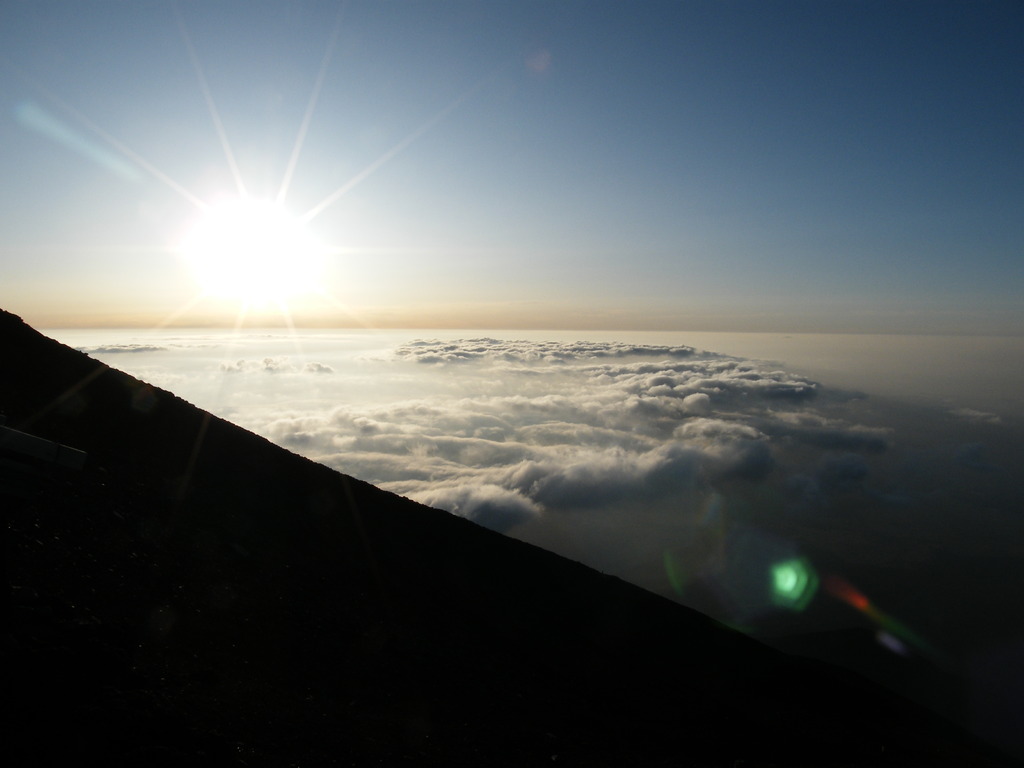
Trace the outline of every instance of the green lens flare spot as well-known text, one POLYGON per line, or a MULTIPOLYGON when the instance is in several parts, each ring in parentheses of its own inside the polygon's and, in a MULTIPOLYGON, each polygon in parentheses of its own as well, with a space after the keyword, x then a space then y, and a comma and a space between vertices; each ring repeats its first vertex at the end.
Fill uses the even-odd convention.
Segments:
POLYGON ((772 601, 775 605, 797 611, 803 611, 813 598, 818 588, 818 576, 809 562, 803 558, 793 558, 772 564, 770 574, 772 601))
POLYGON ((663 554, 663 560, 667 578, 674 592, 681 597, 684 595, 686 584, 688 580, 688 575, 684 566, 680 561, 679 555, 670 550, 665 550, 663 554))

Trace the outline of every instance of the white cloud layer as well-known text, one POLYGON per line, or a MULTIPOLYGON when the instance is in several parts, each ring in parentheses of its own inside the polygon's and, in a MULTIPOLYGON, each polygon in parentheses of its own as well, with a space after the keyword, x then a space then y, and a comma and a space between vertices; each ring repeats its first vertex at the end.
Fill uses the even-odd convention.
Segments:
MULTIPOLYGON (((1024 438, 1014 417, 965 406, 980 403, 974 398, 929 406, 836 390, 773 365, 680 345, 481 339, 411 341, 393 334, 335 332, 258 335, 152 334, 143 339, 93 338, 83 349, 286 447, 346 473, 575 559, 759 634, 813 632, 872 622, 824 587, 835 575, 857 586, 879 611, 897 618, 903 651, 918 656, 936 648, 967 670, 1002 639, 1024 637, 1024 626, 1005 607, 1024 604, 1024 582, 1016 565, 1024 558, 1024 507, 1016 471, 1024 438)), ((980 391, 988 380, 980 369, 974 377, 980 391)))
MULTIPOLYGON (((255 426, 270 438, 336 468, 415 499, 465 515, 497 530, 510 531, 530 519, 574 509, 601 510, 644 502, 663 505, 676 496, 688 499, 712 492, 718 483, 762 479, 775 471, 779 454, 792 444, 876 453, 886 448, 886 432, 826 417, 811 410, 821 390, 817 383, 775 369, 682 346, 511 341, 482 338, 462 341, 416 341, 397 347, 385 365, 426 367, 451 385, 439 394, 370 406, 342 404, 317 412, 278 414, 255 426)), ((268 359, 227 364, 224 371, 264 371, 297 370, 282 360, 268 359)))
MULTIPOLYGON (((1007 488, 1006 453, 998 442, 1003 426, 979 411, 930 412, 927 419, 861 396, 840 393, 773 365, 706 352, 689 346, 481 338, 407 341, 341 334, 335 336, 183 337, 90 347, 145 378, 308 457, 387 489, 572 557, 732 621, 750 622, 778 610, 764 592, 764 559, 810 555, 820 568, 925 560, 957 524, 953 510, 979 505, 978 479, 985 480, 983 514, 1009 516, 1017 497, 1007 488), (944 443, 935 414, 963 430, 975 430, 944 443)), ((982 525, 961 540, 986 536, 982 525)))

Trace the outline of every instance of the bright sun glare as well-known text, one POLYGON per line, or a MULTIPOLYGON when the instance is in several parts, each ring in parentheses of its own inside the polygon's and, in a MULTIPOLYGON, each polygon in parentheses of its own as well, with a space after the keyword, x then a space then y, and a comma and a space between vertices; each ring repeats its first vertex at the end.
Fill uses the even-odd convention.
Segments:
POLYGON ((182 241, 180 250, 191 272, 206 296, 237 300, 248 305, 279 303, 320 290, 323 264, 322 249, 301 221, 287 212, 283 206, 270 201, 251 199, 237 199, 213 205, 195 222, 182 241))
POLYGON ((238 191, 238 197, 210 204, 68 105, 64 107, 125 156, 194 205, 201 213, 187 229, 175 248, 201 291, 166 322, 190 310, 200 299, 213 298, 240 304, 239 322, 249 309, 277 309, 287 318, 295 301, 317 294, 341 305, 324 287, 327 255, 338 250, 324 247, 307 228, 309 222, 417 140, 486 83, 486 79, 464 93, 299 217, 290 214, 283 205, 289 189, 341 29, 342 14, 339 10, 279 189, 275 198, 256 198, 249 196, 197 52, 188 33, 184 17, 176 10, 178 27, 238 191))

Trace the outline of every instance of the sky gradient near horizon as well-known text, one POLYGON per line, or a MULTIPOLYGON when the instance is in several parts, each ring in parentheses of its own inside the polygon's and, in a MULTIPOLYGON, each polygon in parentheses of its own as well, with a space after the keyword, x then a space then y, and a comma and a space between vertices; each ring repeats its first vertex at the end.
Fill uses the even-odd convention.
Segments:
POLYGON ((292 297, 288 312, 300 324, 414 327, 740 330, 1024 334, 1024 6, 1017 2, 895 2, 479 3, 271 2, 87 3, 14 1, 0 6, 0 201, 6 216, 0 239, 0 304, 38 326, 232 324, 238 303, 203 297, 178 250, 204 205, 240 194, 284 202, 326 251, 316 297, 292 297))

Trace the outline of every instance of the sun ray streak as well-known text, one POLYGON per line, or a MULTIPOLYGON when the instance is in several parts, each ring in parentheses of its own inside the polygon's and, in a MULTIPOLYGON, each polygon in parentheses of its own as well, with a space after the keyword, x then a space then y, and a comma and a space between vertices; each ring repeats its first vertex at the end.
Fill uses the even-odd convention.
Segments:
POLYGON ((193 204, 202 210, 208 210, 208 204, 112 135, 107 132, 83 113, 31 78, 27 78, 46 100, 73 118, 83 126, 106 142, 112 147, 193 204))
POLYGON ((333 53, 340 35, 344 4, 339 4, 335 25, 320 66, 319 70, 289 161, 276 198, 277 203, 283 203, 287 195, 301 152, 326 76, 333 53))
POLYGON ((176 2, 173 6, 180 34, 187 50, 191 63, 199 81, 201 91, 211 116, 240 196, 247 197, 247 192, 218 111, 196 51, 187 30, 184 19, 176 2))
POLYGON ((466 101, 477 93, 498 74, 499 71, 483 79, 436 113, 418 128, 328 196, 299 218, 304 223, 310 222, 347 193, 408 147, 443 120, 466 101))

